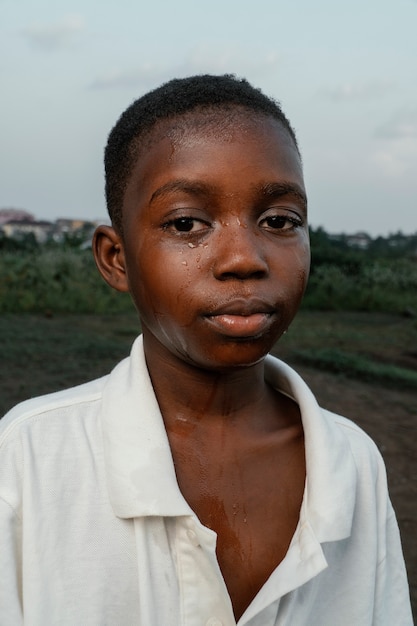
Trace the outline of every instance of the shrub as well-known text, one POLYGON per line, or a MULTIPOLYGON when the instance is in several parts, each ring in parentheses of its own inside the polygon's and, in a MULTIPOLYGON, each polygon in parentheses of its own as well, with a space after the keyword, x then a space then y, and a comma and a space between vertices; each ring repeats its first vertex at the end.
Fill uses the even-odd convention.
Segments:
POLYGON ((115 292, 100 278, 90 251, 67 248, 56 248, 40 247, 30 251, 0 251, 0 312, 39 312, 52 313, 56 312, 99 313, 121 312, 131 310, 133 306, 128 295, 115 292))
POLYGON ((305 309, 315 310, 343 310, 370 311, 392 313, 417 312, 417 263, 408 259, 398 259, 390 262, 382 260, 377 260, 370 263, 364 263, 353 272, 350 268, 332 264, 315 266, 310 279, 303 305, 305 309))

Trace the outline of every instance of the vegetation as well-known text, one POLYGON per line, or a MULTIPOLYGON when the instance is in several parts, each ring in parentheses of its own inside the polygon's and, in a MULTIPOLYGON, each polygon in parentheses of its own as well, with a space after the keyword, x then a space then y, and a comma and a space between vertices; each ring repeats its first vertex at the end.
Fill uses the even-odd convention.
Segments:
POLYGON ((36 246, 15 250, 0 250, 0 313, 15 312, 39 312, 47 314, 64 313, 117 313, 132 310, 132 304, 128 295, 112 291, 99 275, 90 251, 61 245, 59 246, 36 246))
POLYGON ((128 355, 133 339, 138 335, 140 328, 136 313, 112 315, 76 314, 61 314, 52 316, 41 314, 17 314, 5 313, 0 316, 0 335, 2 339, 2 349, 0 355, 0 370, 3 374, 0 378, 0 417, 16 403, 27 398, 70 387, 106 374, 123 358, 128 355))
POLYGON ((310 279, 303 307, 312 310, 330 310, 373 311, 417 315, 417 234, 413 236, 405 236, 400 233, 385 238, 379 237, 373 240, 364 234, 362 242, 366 244, 366 248, 358 247, 358 237, 342 235, 336 237, 328 235, 322 228, 310 231, 312 255, 312 265, 310 279))
MULTIPOLYGON (((304 310, 321 310, 377 311, 381 312, 417 315, 417 236, 405 236, 398 233, 387 238, 365 239, 366 249, 361 248, 352 236, 330 236, 321 228, 311 231, 312 257, 311 277, 303 305, 304 310)), ((113 292, 100 277, 95 267, 90 250, 80 245, 84 238, 80 235, 68 237, 61 243, 50 242, 39 246, 32 236, 16 240, 0 236, 0 313, 10 312, 73 313, 116 313, 133 311, 129 296, 113 292)))
POLYGON ((289 331, 280 341, 274 349, 274 354, 297 366, 301 365, 370 383, 399 390, 417 391, 417 319, 382 313, 302 311, 296 318, 289 331))
POLYGON ((342 351, 336 348, 320 348, 316 350, 299 350, 294 353, 295 360, 318 369, 324 370, 354 378, 358 378, 364 382, 368 382, 388 385, 397 389, 408 389, 413 390, 417 389, 417 371, 408 369, 394 365, 376 362, 364 356, 342 351))

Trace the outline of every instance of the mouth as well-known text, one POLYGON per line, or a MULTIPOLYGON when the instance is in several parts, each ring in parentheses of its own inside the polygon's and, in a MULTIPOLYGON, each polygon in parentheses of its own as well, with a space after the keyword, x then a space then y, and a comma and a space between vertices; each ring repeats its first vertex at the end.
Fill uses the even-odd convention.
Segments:
POLYGON ((273 311, 272 307, 264 302, 249 300, 240 300, 227 303, 205 316, 206 320, 222 334, 234 338, 255 338, 263 334, 270 326, 273 315, 273 311))

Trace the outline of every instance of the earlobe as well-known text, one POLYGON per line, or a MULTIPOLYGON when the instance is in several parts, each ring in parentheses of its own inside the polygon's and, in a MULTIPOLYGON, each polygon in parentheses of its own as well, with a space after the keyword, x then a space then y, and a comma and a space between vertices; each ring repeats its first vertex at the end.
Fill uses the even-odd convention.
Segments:
POLYGON ((123 243, 120 236, 113 227, 102 225, 97 227, 93 237, 92 246, 94 256, 97 267, 104 280, 113 288, 122 292, 128 292, 129 288, 125 265, 125 259, 123 243))

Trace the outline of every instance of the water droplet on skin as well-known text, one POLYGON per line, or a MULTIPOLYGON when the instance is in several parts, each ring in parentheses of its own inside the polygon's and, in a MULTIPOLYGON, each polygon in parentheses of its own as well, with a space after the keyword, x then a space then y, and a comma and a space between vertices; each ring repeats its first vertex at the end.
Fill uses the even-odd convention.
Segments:
POLYGON ((182 261, 182 264, 186 266, 187 266, 187 261, 182 261))

